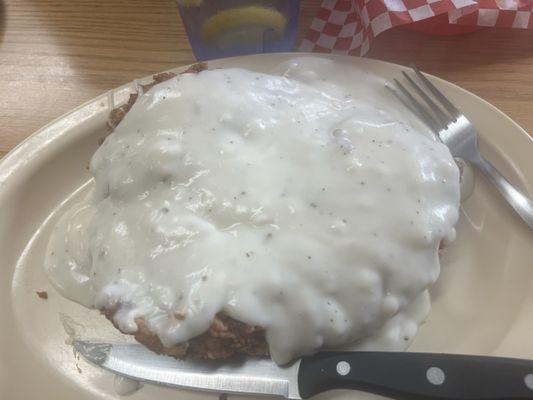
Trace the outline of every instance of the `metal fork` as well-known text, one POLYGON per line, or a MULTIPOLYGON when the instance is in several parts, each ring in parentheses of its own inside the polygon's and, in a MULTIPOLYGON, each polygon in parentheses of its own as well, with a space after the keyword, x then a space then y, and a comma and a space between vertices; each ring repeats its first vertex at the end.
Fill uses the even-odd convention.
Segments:
POLYGON ((388 85, 387 87, 404 105, 423 120, 449 149, 453 156, 466 160, 477 167, 496 187, 511 206, 532 230, 533 228, 533 202, 523 193, 516 188, 487 160, 479 152, 477 142, 477 132, 473 125, 415 66, 411 66, 414 73, 422 85, 417 84, 411 76, 404 71, 402 73, 416 94, 416 96, 409 92, 405 86, 395 78, 394 82, 398 90, 388 85))

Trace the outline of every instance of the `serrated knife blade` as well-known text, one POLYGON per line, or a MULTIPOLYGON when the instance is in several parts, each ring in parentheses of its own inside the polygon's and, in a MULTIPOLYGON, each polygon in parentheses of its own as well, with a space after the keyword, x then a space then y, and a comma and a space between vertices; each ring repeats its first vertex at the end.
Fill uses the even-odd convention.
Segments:
POLYGON ((245 357, 222 361, 189 359, 179 360, 166 356, 155 354, 140 344, 116 344, 86 341, 74 341, 73 345, 76 351, 90 362, 114 373, 144 382, 155 383, 173 387, 197 389, 222 393, 239 393, 282 396, 291 399, 300 399, 297 382, 298 369, 299 361, 288 367, 280 368, 268 358, 249 358, 245 357))

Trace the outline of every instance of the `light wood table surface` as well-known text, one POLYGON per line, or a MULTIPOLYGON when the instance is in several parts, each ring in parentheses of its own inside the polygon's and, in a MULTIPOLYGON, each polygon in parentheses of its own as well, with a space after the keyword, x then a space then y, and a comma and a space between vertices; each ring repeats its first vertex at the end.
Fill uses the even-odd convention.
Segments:
MULTIPOLYGON (((174 0, 0 0, 0 158, 18 143, 46 123, 93 97, 133 79, 194 61, 174 0)), ((376 39, 368 56, 374 58, 406 64, 414 62, 422 69, 455 83, 477 94, 497 106, 523 126, 528 132, 533 133, 533 31, 486 29, 468 35, 451 37, 429 36, 398 28, 384 33, 376 39)), ((316 10, 320 0, 303 0, 299 36, 304 32, 316 10)))

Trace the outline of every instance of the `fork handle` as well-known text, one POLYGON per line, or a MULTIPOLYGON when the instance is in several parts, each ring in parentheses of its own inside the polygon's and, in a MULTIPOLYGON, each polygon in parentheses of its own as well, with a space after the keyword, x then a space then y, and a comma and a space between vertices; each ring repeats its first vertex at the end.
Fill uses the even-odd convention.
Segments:
POLYGON ((523 193, 514 187, 490 162, 480 155, 479 156, 468 160, 477 167, 496 187, 511 206, 519 215, 529 227, 529 228, 533 230, 533 202, 523 193))

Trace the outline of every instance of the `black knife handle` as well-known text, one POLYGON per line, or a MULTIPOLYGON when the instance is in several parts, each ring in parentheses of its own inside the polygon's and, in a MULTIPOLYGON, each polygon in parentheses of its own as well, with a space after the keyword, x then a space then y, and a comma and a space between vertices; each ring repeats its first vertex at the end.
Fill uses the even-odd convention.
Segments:
POLYGON ((392 352, 328 352, 302 358, 298 374, 298 384, 301 397, 305 399, 321 392, 333 389, 353 389, 378 394, 396 399, 429 399, 492 400, 500 399, 513 400, 533 399, 533 361, 520 359, 494 357, 422 353, 392 352))

